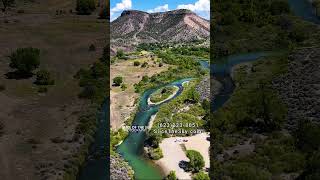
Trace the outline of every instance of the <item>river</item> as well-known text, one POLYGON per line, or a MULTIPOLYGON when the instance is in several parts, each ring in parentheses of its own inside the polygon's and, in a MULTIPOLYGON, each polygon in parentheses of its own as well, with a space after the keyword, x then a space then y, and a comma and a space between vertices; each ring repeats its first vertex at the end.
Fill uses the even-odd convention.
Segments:
MULTIPOLYGON (((125 160, 129 162, 130 166, 133 168, 135 175, 135 179, 141 180, 148 179, 157 180, 161 180, 163 176, 158 167, 157 167, 148 159, 144 158, 143 153, 144 142, 146 138, 146 134, 143 130, 138 132, 131 132, 124 141, 117 149, 117 152, 122 155, 125 160)), ((152 115, 156 114, 162 104, 166 103, 180 95, 183 89, 182 83, 191 80, 191 78, 187 78, 170 83, 169 86, 174 85, 179 88, 178 92, 170 99, 158 105, 148 105, 147 101, 150 95, 158 89, 162 87, 162 86, 155 89, 148 90, 144 92, 140 99, 138 112, 136 114, 132 126, 148 126, 148 124, 152 115)))

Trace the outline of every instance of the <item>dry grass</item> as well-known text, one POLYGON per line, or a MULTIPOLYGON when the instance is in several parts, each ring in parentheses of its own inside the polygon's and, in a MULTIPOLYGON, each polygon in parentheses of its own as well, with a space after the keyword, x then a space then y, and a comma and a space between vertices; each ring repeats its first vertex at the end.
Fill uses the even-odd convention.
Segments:
POLYGON ((142 77, 146 75, 150 77, 155 74, 165 71, 169 68, 169 65, 164 64, 162 67, 159 67, 159 63, 154 64, 155 61, 150 58, 143 57, 138 59, 122 61, 116 63, 111 66, 111 72, 110 70, 111 79, 110 83, 111 89, 111 94, 110 92, 111 98, 111 126, 113 129, 117 129, 121 127, 121 126, 134 110, 136 105, 134 103, 135 99, 139 97, 139 94, 135 93, 134 84, 141 81, 142 77), (124 82, 128 88, 123 92, 120 87, 112 87, 112 83, 112 79, 117 76, 123 76, 124 82), (134 61, 140 61, 141 63, 148 62, 149 66, 148 68, 142 68, 139 66, 133 66, 134 61))
POLYGON ((98 20, 96 15, 88 16, 79 16, 68 13, 60 17, 55 16, 55 10, 63 8, 67 11, 74 8, 75 0, 56 0, 42 1, 36 0, 37 3, 23 5, 22 1, 18 2, 19 9, 24 9, 26 13, 9 12, 5 17, 0 14, 0 84, 5 85, 6 89, 0 92, 0 119, 4 126, 4 133, 0 140, 0 179, 41 179, 40 171, 54 179, 59 177, 64 163, 63 158, 69 159, 78 150, 79 142, 66 143, 52 143, 51 138, 61 137, 67 139, 72 139, 78 116, 81 111, 85 111, 88 102, 79 100, 77 96, 79 91, 78 82, 72 77, 81 67, 86 68, 100 57, 105 40, 105 35, 107 27, 106 22, 102 20, 98 20), (34 78, 20 80, 6 79, 5 73, 12 71, 9 67, 8 55, 17 48, 30 46, 41 49, 41 67, 49 70, 55 78, 55 85, 50 87, 47 94, 37 94, 38 87, 33 84, 34 78), (89 44, 94 44, 98 49, 93 52, 88 52, 89 44), (33 144, 27 139, 36 139, 41 143, 33 144), (46 165, 51 163, 54 165, 46 165))

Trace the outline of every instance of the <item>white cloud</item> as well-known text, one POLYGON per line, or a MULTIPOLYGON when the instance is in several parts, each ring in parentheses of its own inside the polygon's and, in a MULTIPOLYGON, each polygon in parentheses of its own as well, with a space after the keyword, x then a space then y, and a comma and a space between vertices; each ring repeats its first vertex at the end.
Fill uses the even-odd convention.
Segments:
POLYGON ((208 19, 209 19, 210 15, 210 1, 208 0, 199 0, 193 4, 182 4, 177 6, 177 9, 188 9, 199 14, 200 15, 208 19))
POLYGON ((111 20, 114 20, 115 19, 114 14, 121 11, 129 9, 133 8, 132 7, 132 1, 130 0, 122 0, 122 2, 121 3, 117 3, 115 7, 111 8, 110 12, 111 16, 111 20))
POLYGON ((151 13, 158 12, 163 12, 171 10, 169 9, 169 5, 168 4, 164 4, 166 5, 156 7, 156 8, 148 10, 147 12, 151 13))

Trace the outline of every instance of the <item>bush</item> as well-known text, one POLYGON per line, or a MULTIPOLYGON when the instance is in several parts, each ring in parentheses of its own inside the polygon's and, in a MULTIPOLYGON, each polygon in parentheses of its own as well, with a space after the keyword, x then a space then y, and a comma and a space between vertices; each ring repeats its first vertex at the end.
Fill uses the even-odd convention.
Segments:
POLYGON ((124 57, 125 55, 123 50, 121 49, 117 51, 116 56, 116 57, 120 59, 124 57))
POLYGON ((116 86, 120 86, 122 84, 123 80, 123 78, 119 76, 117 78, 116 76, 113 80, 114 85, 116 86))
POLYGON ((89 51, 96 51, 96 48, 94 44, 91 44, 89 47, 89 51))
POLYGON ((30 48, 19 48, 9 56, 11 62, 10 65, 11 68, 17 69, 18 72, 22 74, 28 74, 32 73, 33 70, 39 67, 40 63, 40 50, 36 48, 28 47, 30 48))
POLYGON ((155 149, 151 148, 150 153, 151 154, 149 154, 151 159, 156 160, 158 160, 162 158, 163 156, 163 155, 162 151, 159 147, 155 149))
POLYGON ((175 171, 170 171, 170 172, 165 179, 166 180, 177 180, 176 174, 175 171))
POLYGON ((209 174, 207 174, 202 171, 200 171, 200 172, 195 174, 192 178, 194 180, 210 180, 209 176, 207 175, 209 174))
POLYGON ((159 67, 162 67, 163 65, 164 64, 160 62, 159 65, 159 67))
POLYGON ((35 84, 40 85, 52 85, 54 84, 54 80, 52 78, 50 74, 51 73, 46 70, 41 70, 37 72, 36 75, 37 76, 36 79, 35 84))
POLYGON ((96 89, 95 86, 89 85, 85 85, 83 89, 79 95, 80 98, 90 98, 94 97, 96 93, 96 89))
POLYGON ((123 83, 122 85, 121 83, 121 87, 122 91, 125 91, 127 89, 127 85, 123 83))
POLYGON ((77 0, 76 9, 78 14, 81 15, 89 15, 94 11, 96 7, 95 2, 95 0, 77 0))
POLYGON ((189 159, 190 160, 188 166, 189 169, 194 172, 198 172, 203 168, 205 164, 204 160, 202 156, 198 151, 192 150, 187 150, 187 156, 189 159))
POLYGON ((147 67, 149 65, 147 64, 149 63, 145 62, 140 66, 143 68, 147 67))
POLYGON ((47 87, 39 87, 38 92, 41 93, 46 93, 48 91, 47 87))
POLYGON ((0 85, 0 92, 5 90, 6 89, 5 85, 1 84, 0 85))
POLYGON ((140 62, 138 61, 134 61, 134 66, 140 66, 140 62))

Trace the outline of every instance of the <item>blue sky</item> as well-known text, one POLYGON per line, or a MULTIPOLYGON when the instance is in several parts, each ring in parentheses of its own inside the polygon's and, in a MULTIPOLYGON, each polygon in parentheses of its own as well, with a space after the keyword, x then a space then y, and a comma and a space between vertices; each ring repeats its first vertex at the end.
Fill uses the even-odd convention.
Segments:
POLYGON ((111 20, 113 20, 117 18, 121 13, 124 10, 130 9, 146 11, 147 12, 162 12, 170 10, 181 9, 189 9, 193 11, 199 15, 207 19, 211 18, 210 17, 210 0, 112 0, 110 1, 111 15, 111 20))

